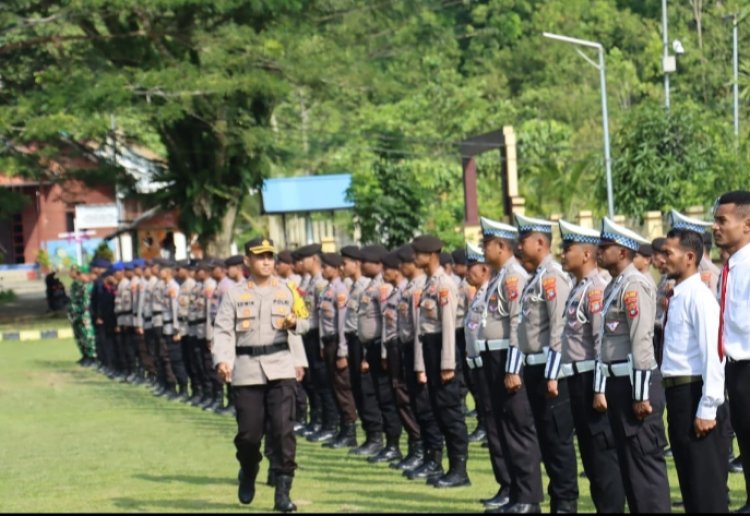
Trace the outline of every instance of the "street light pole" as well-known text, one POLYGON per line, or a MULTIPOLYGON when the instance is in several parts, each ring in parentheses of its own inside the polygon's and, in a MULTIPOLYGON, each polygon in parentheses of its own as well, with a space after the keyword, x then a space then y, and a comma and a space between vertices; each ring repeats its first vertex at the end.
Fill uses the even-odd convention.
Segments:
POLYGON ((608 107, 606 87, 606 79, 604 55, 604 51, 603 47, 600 43, 551 33, 544 32, 543 36, 550 39, 556 40, 575 45, 596 49, 598 53, 598 64, 592 60, 585 54, 576 48, 578 52, 586 61, 599 70, 600 80, 603 131, 604 135, 604 156, 607 191, 608 214, 610 218, 614 217, 615 211, 613 195, 613 187, 611 167, 610 145, 610 141, 608 119, 608 107))
POLYGON ((667 0, 662 0, 662 21, 663 43, 663 55, 664 77, 665 99, 665 107, 668 111, 670 107, 670 87, 669 74, 666 69, 665 65, 669 57, 668 48, 668 31, 667 8, 667 0))

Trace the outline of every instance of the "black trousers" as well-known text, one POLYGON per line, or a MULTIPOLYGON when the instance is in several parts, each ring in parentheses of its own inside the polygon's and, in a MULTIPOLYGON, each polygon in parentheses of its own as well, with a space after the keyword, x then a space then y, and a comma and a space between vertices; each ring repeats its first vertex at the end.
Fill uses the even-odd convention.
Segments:
POLYGON ((204 370, 206 377, 204 388, 207 392, 211 392, 213 397, 223 400, 223 383, 219 378, 213 366, 213 360, 211 350, 211 346, 208 341, 204 340, 201 349, 201 354, 204 366, 204 370))
POLYGON ((110 347, 108 342, 107 327, 103 324, 95 325, 96 352, 98 361, 104 366, 111 367, 110 351, 110 347))
POLYGON ((133 343, 133 327, 122 326, 118 334, 117 350, 119 369, 124 374, 129 375, 135 371, 136 361, 133 343))
POLYGON ((743 463, 747 465, 744 469, 744 474, 747 497, 746 503, 750 503, 750 459, 750 423, 750 375, 750 360, 738 361, 734 362, 727 360, 725 371, 726 386, 729 402, 731 421, 737 440, 743 463))
POLYGON ((182 388, 186 388, 188 383, 188 376, 183 355, 183 346, 181 341, 173 341, 173 335, 164 334, 163 337, 164 346, 168 355, 169 363, 177 384, 182 388))
POLYGON ((338 356, 338 338, 337 336, 323 338, 324 351, 324 358, 329 381, 332 386, 336 404, 342 426, 356 423, 356 407, 352 390, 351 381, 351 375, 349 371, 349 366, 343 369, 337 368, 336 363, 338 356))
MULTIPOLYGON (((410 441, 421 441, 421 429, 413 410, 406 381, 406 372, 404 368, 404 347, 397 338, 386 343, 387 355, 388 375, 390 379, 390 385, 395 403, 401 423, 409 436, 410 441)), ((412 376, 414 375, 412 366, 412 376)))
POLYGON ((510 473, 505 457, 499 428, 492 411, 492 396, 483 367, 470 369, 466 368, 466 377, 472 377, 477 404, 477 413, 480 421, 484 426, 487 436, 489 457, 495 479, 500 488, 510 488, 511 482, 510 473))
POLYGON ((652 372, 649 397, 653 412, 642 421, 636 419, 633 410, 632 387, 628 376, 607 378, 606 393, 609 420, 615 440, 619 463, 629 509, 631 513, 670 513, 670 493, 666 463, 663 452, 666 442, 663 420, 663 413, 665 405, 664 391, 661 385, 661 376, 658 369, 652 372))
POLYGON ((365 356, 363 345, 355 333, 346 333, 349 369, 351 377, 351 383, 358 414, 361 421, 363 429, 368 436, 379 435, 383 432, 383 421, 376 395, 371 372, 362 373, 361 364, 365 356))
POLYGON ((441 378, 442 333, 435 333, 420 336, 423 346, 423 356, 429 391, 430 401, 440 429, 444 436, 449 457, 468 456, 468 438, 463 409, 463 401, 461 397, 459 381, 455 377, 450 381, 444 384, 441 378))
MULTIPOLYGON (((541 454, 532 412, 526 390, 526 385, 524 381, 520 390, 512 394, 507 393, 504 383, 507 351, 486 351, 481 353, 485 378, 492 400, 492 414, 498 431, 501 447, 496 453, 502 453, 509 473, 510 483, 510 500, 515 503, 534 504, 543 500, 541 466, 541 454)), ((524 370, 521 374, 523 379, 524 370)))
POLYGON ((308 363, 308 368, 302 382, 302 386, 305 391, 309 405, 311 422, 322 423, 322 403, 320 393, 316 387, 317 384, 315 379, 316 369, 321 361, 319 343, 319 332, 317 328, 311 329, 303 336, 303 343, 308 363))
POLYGON ((598 513, 624 513, 625 497, 624 488, 620 472, 614 438, 607 414, 598 412, 593 409, 594 386, 594 371, 574 375, 559 381, 567 383, 578 446, 584 470, 589 481, 592 500, 598 513))
POLYGON ((428 385, 418 383, 414 366, 414 347, 412 342, 402 343, 403 357, 403 369, 411 407, 419 426, 424 449, 434 451, 441 451, 444 444, 444 438, 432 409, 428 385))
POLYGON ((717 412, 717 426, 706 436, 702 438, 695 437, 694 421, 702 393, 703 382, 700 381, 665 389, 669 438, 686 513, 728 513, 728 499, 726 489, 728 473, 728 463, 726 459, 727 442, 723 429, 723 412, 717 412))
POLYGON ((296 449, 296 439, 294 433, 295 411, 295 379, 284 379, 272 381, 264 385, 242 386, 233 386, 234 399, 237 415, 238 431, 234 440, 237 458, 244 471, 252 471, 262 458, 260 448, 266 427, 266 422, 270 421, 269 431, 272 438, 269 443, 271 449, 270 466, 276 474, 293 476, 297 466, 295 461, 296 449))
POLYGON ((577 480, 577 458, 573 440, 574 426, 570 403, 570 397, 567 382, 563 381, 558 382, 558 396, 554 398, 547 397, 547 381, 544 376, 545 364, 524 367, 525 371, 524 375, 527 386, 527 392, 533 415, 543 461, 549 480, 548 491, 553 507, 556 502, 577 500, 579 495, 577 480))
POLYGON ((461 397, 464 403, 464 405, 468 393, 470 392, 468 375, 466 371, 466 350, 465 331, 463 327, 456 329, 455 345, 456 351, 456 377, 459 382, 461 397))
POLYGON ((369 342, 363 343, 365 358, 369 366, 369 371, 372 379, 379 408, 382 415, 383 425, 383 431, 389 439, 396 439, 402 434, 402 425, 397 408, 391 385, 391 381, 388 372, 383 368, 381 360, 382 354, 380 339, 369 342))
POLYGON ((308 400, 307 395, 302 382, 298 382, 296 386, 295 391, 295 398, 296 416, 297 422, 304 424, 307 420, 307 414, 308 400))
POLYGON ((206 364, 204 354, 204 350, 207 349, 207 343, 205 339, 193 336, 191 339, 190 352, 191 354, 190 361, 194 369, 197 383, 204 394, 209 396, 212 392, 212 388, 209 374, 212 368, 206 369, 206 364))

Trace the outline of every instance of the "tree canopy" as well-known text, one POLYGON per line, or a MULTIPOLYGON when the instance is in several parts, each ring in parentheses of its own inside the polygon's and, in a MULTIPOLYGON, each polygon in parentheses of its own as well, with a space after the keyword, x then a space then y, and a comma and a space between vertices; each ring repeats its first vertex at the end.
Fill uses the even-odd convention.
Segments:
MULTIPOLYGON (((0 130, 5 144, 0 152, 1 173, 33 175, 59 142, 103 142, 110 133, 113 114, 120 134, 155 150, 168 163, 160 179, 171 186, 144 198, 146 205, 179 206, 183 231, 197 234, 209 252, 225 252, 233 239, 248 232, 248 213, 238 217, 244 206, 259 207, 247 197, 266 177, 350 171, 355 177, 352 194, 360 221, 378 207, 370 228, 391 245, 409 238, 408 232, 431 231, 458 246, 464 209, 458 141, 512 124, 517 130, 520 187, 530 213, 544 217, 556 213, 571 217, 583 207, 604 213, 601 107, 598 73, 569 46, 542 38, 543 30, 598 41, 605 47, 616 210, 638 218, 645 210, 710 204, 721 189, 741 185, 749 147, 744 144, 750 124, 744 123, 737 143, 732 135, 731 26, 723 17, 742 10, 740 0, 669 2, 669 34, 686 48, 671 79, 672 108, 663 109, 661 3, 657 0, 319 0, 7 0, 0 9, 0 130), (40 141, 31 154, 18 149, 40 141), (385 195, 388 201, 374 204, 373 195, 385 195)), ((503 214, 499 156, 490 152, 478 160, 480 213, 497 218, 503 214)), ((740 47, 750 45, 750 26, 740 25, 740 47)), ((749 82, 744 71, 740 82, 745 103, 749 82)), ((110 179, 124 183, 124 178, 108 169, 110 179)))

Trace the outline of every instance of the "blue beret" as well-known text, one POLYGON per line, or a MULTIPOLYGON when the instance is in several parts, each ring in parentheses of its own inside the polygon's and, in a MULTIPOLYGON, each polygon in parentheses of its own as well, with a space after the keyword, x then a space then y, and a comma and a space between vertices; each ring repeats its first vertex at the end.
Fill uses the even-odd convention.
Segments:
POLYGON ((122 265, 124 266, 124 270, 129 271, 133 270, 134 268, 133 262, 131 260, 130 262, 126 262, 122 265))
POLYGON ((135 267, 142 268, 146 266, 146 260, 142 258, 137 258, 132 261, 133 266, 135 267))
POLYGON ((112 267, 111 267, 113 272, 122 271, 126 270, 125 269, 124 263, 120 261, 113 263, 112 267))

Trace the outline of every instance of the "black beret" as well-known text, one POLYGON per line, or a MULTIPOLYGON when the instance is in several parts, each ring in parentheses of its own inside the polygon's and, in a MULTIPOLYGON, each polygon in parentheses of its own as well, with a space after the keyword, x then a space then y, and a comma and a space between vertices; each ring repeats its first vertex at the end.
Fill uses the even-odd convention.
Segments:
POLYGON ((225 259, 215 258, 211 260, 212 268, 216 268, 218 267, 222 268, 225 267, 225 259))
POLYGON ((258 237, 249 241, 244 244, 244 250, 247 255, 252 254, 259 254, 270 253, 275 254, 276 251, 274 245, 273 241, 268 238, 264 237, 258 237))
POLYGON ((392 252, 390 252, 383 256, 381 260, 385 268, 398 269, 401 261, 396 250, 392 252))
POLYGON ((443 266, 454 263, 453 260, 451 253, 445 252, 441 252, 440 255, 440 265, 443 266))
POLYGON ((426 253, 440 253, 444 243, 437 237, 433 235, 425 234, 427 235, 421 235, 415 238, 412 243, 415 252, 426 253))
POLYGON ((190 260, 186 259, 182 259, 184 260, 179 260, 175 262, 175 267, 189 269, 191 265, 190 260))
POLYGON ((197 269, 202 270, 209 270, 213 268, 213 259, 209 258, 207 258, 198 262, 197 267, 197 269))
POLYGON ((407 244, 402 246, 396 251, 401 262, 413 262, 415 258, 414 250, 411 245, 407 244))
POLYGON ((178 263, 173 260, 169 259, 161 259, 159 265, 160 263, 161 268, 176 268, 178 263))
POLYGON ((465 248, 461 248, 453 251, 451 254, 454 264, 461 265, 467 265, 467 257, 465 248))
POLYGON ((662 237, 657 237, 652 241, 651 245, 653 250, 657 252, 663 252, 665 243, 666 243, 666 238, 662 237))
POLYGON ((284 250, 277 254, 277 260, 281 263, 289 264, 290 265, 294 263, 294 259, 291 251, 287 250, 284 250))
POLYGON ((375 263, 380 263, 384 255, 388 252, 386 248, 379 244, 366 246, 361 249, 361 260, 363 261, 375 263))
POLYGON ((358 246, 350 245, 342 248, 340 252, 342 257, 346 257, 355 260, 362 260, 362 256, 360 248, 358 246))
POLYGON ((653 254, 653 248, 651 244, 641 244, 638 250, 638 254, 639 254, 646 257, 651 257, 653 254))
POLYGON ((231 266, 235 266, 244 264, 244 257, 241 255, 235 255, 228 258, 224 261, 225 266, 229 267, 231 266))
POLYGON ((311 244, 298 248, 295 252, 296 256, 295 259, 297 260, 313 256, 320 253, 322 248, 321 244, 311 244))
POLYGON ((326 265, 337 268, 341 266, 343 262, 342 257, 337 253, 322 253, 321 258, 322 262, 326 265))
POLYGON ((750 191, 739 190, 735 191, 727 192, 721 195, 717 201, 719 205, 725 204, 729 204, 746 205, 750 204, 750 191))

